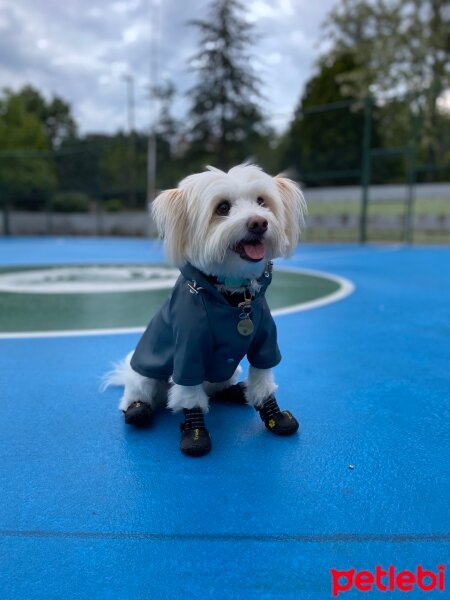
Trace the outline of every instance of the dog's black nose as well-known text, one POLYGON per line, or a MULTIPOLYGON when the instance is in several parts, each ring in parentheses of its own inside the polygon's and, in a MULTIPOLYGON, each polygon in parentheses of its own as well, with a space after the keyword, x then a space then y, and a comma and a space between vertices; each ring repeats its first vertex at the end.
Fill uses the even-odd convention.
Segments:
POLYGON ((267 230, 268 224, 267 220, 262 217, 253 217, 248 220, 247 224, 247 228, 250 233, 260 235, 264 234, 267 230))

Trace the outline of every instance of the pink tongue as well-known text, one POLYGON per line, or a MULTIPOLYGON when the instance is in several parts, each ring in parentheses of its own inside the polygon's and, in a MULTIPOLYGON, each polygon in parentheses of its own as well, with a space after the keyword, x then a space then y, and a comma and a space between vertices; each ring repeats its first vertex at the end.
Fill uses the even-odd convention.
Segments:
POLYGON ((263 242, 259 242, 255 244, 243 244, 244 250, 247 256, 254 260, 259 260, 265 257, 265 248, 263 242))

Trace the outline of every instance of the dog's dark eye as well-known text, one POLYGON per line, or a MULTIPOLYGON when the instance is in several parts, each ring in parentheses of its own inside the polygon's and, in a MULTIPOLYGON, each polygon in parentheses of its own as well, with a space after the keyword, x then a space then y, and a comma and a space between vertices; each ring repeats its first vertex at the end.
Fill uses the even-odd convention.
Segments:
POLYGON ((258 197, 257 200, 258 205, 263 206, 265 205, 265 201, 264 198, 260 197, 258 197))
POLYGON ((216 213, 221 216, 225 216, 229 213, 231 206, 229 202, 227 201, 223 201, 217 206, 216 211, 216 213))

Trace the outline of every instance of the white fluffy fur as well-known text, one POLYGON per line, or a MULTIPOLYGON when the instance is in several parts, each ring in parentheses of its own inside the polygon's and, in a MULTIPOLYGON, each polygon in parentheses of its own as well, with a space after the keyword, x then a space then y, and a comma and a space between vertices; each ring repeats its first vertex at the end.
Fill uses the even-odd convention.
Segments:
POLYGON ((274 394, 278 388, 275 382, 272 369, 267 369, 263 370, 250 366, 248 375, 246 393, 246 397, 248 404, 258 407, 272 394, 274 394))
POLYGON ((124 387, 124 393, 119 402, 119 410, 124 411, 135 401, 143 401, 154 407, 166 405, 175 412, 188 408, 201 407, 204 412, 209 412, 209 398, 216 392, 227 388, 236 383, 243 370, 239 365, 231 378, 223 382, 213 383, 205 381, 203 385, 186 387, 174 384, 169 388, 169 383, 144 377, 132 369, 130 363, 133 352, 131 352, 121 361, 113 365, 113 369, 104 375, 100 391, 104 391, 109 387, 124 387))
POLYGON ((209 408, 209 399, 204 389, 202 384, 193 386, 184 386, 173 384, 169 392, 168 404, 166 405, 174 412, 178 412, 183 409, 191 409, 197 407, 201 408, 204 413, 208 412, 209 408))
POLYGON ((281 176, 271 177, 255 165, 241 165, 231 169, 228 173, 212 168, 202 173, 189 176, 180 182, 178 188, 164 192, 157 197, 152 206, 152 213, 160 233, 164 239, 165 252, 170 262, 179 266, 188 260, 197 268, 209 275, 252 278, 260 276, 267 261, 276 257, 290 255, 297 243, 306 207, 302 193, 295 183, 281 176), (231 248, 247 235, 247 222, 252 217, 262 217, 268 221, 268 228, 265 238, 266 255, 264 260, 254 263, 242 260, 231 248), (232 203, 229 215, 222 217, 215 215, 215 209, 224 199, 232 203), (257 197, 263 197, 265 206, 258 206, 257 197))
POLYGON ((204 389, 208 396, 213 396, 215 392, 218 392, 225 389, 229 387, 237 382, 242 372, 242 368, 239 364, 234 373, 230 379, 222 382, 214 383, 208 382, 206 381, 203 383, 204 389))
MULTIPOLYGON (((260 277, 268 260, 291 254, 297 244, 306 206, 302 193, 294 182, 282 176, 271 177, 255 165, 239 165, 226 173, 209 166, 207 171, 189 176, 182 180, 177 188, 163 192, 153 201, 152 214, 159 231, 164 240, 165 253, 170 263, 179 266, 188 261, 207 275, 223 277, 256 279, 260 277), (261 216, 269 223, 264 237, 265 257, 257 262, 250 262, 242 259, 232 248, 248 235, 247 225, 250 219, 261 216), (231 209, 227 216, 216 215, 216 207, 225 200, 230 201, 231 209), (258 205, 258 196, 264 198, 264 206, 258 205)), ((130 368, 131 352, 124 360, 116 365, 104 378, 104 388, 113 385, 124 386, 124 394, 121 399, 119 407, 124 412, 132 402, 140 400, 155 406, 167 392, 168 383, 144 378, 130 368)), ((209 402, 208 396, 235 383, 239 374, 237 370, 230 380, 215 385, 205 381, 203 385, 185 387, 174 384, 169 391, 167 406, 176 412, 184 408, 200 407, 206 413, 209 402)), ((277 389, 271 370, 261 370, 250 367, 246 395, 249 405, 258 406, 277 389)))
POLYGON ((124 393, 120 400, 119 409, 125 411, 133 402, 138 401, 146 402, 154 407, 165 405, 167 397, 168 383, 160 380, 150 379, 139 374, 131 368, 130 362, 133 352, 131 352, 121 361, 113 365, 113 369, 105 374, 101 386, 101 390, 104 391, 109 387, 124 387, 124 393))

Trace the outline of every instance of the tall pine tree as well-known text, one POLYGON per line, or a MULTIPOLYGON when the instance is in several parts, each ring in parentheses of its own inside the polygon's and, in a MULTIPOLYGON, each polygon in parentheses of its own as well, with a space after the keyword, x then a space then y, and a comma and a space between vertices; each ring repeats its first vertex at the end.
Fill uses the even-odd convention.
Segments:
POLYGON ((199 166, 207 161, 221 168, 227 168, 250 157, 254 151, 255 145, 267 132, 262 113, 258 105, 260 81, 252 70, 249 49, 252 42, 252 27, 245 19, 244 8, 239 0, 212 0, 207 20, 197 20, 190 22, 200 32, 199 49, 190 61, 197 76, 197 84, 188 92, 191 103, 189 115, 189 130, 187 136, 189 144, 188 159, 199 166))

